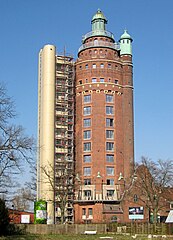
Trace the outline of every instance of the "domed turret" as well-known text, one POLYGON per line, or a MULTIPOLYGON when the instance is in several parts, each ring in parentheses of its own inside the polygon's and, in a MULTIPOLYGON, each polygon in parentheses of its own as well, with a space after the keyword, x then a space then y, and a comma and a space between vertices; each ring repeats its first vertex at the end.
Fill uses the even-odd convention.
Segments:
POLYGON ((128 30, 124 30, 124 32, 121 36, 119 41, 120 43, 120 55, 132 55, 132 42, 133 40, 130 35, 127 31, 128 30))
POLYGON ((84 35, 82 40, 83 44, 86 40, 87 39, 94 36, 102 36, 106 37, 111 38, 113 42, 115 42, 114 37, 112 33, 106 30, 106 26, 107 22, 108 22, 106 18, 100 9, 99 8, 92 18, 91 22, 92 26, 92 31, 84 35))
POLYGON ((105 24, 107 24, 107 20, 103 13, 102 13, 100 9, 98 9, 96 13, 93 17, 91 22, 92 24, 92 29, 93 33, 95 32, 96 34, 101 33, 103 34, 103 31, 107 30, 106 29, 105 24))

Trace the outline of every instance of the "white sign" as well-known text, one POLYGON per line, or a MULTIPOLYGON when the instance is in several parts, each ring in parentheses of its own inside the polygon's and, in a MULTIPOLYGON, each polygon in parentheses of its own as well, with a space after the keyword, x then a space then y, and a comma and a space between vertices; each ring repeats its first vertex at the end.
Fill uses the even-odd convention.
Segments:
POLYGON ((129 207, 129 219, 134 220, 144 219, 144 208, 142 207, 129 207))
POLYGON ((30 215, 21 215, 21 223, 30 223, 30 215))

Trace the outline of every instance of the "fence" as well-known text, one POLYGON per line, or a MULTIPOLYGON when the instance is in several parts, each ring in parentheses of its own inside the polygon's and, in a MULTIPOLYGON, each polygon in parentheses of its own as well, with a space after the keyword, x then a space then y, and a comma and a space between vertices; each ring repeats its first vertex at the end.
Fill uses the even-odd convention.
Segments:
POLYGON ((73 224, 69 225, 67 224, 59 225, 33 224, 18 224, 17 226, 22 230, 27 233, 34 234, 84 234, 85 231, 95 231, 99 234, 106 233, 117 233, 122 234, 120 233, 141 234, 154 234, 165 235, 169 235, 173 234, 173 224, 155 224, 157 225, 146 223, 131 223, 125 224, 112 223, 108 224, 73 224))

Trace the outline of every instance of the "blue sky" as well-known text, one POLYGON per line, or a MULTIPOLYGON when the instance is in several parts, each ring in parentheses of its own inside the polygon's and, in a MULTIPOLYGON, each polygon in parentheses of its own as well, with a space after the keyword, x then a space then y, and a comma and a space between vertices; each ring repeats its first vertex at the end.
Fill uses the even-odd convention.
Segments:
POLYGON ((10 96, 14 98, 16 105, 17 112, 19 113, 16 123, 23 125, 27 133, 36 137, 37 133, 37 78, 38 52, 44 45, 49 43, 57 46, 57 52, 62 53, 65 48, 67 53, 71 53, 76 59, 77 51, 81 44, 82 35, 91 30, 91 18, 99 7, 104 13, 108 20, 107 30, 113 32, 117 42, 126 27, 133 38, 134 87, 135 144, 135 157, 137 161, 142 156, 147 156, 155 160, 160 159, 173 159, 173 62, 172 58, 173 52, 173 0, 125 0, 121 1, 111 0, 4 0, 0 0, 0 27, 1 31, 0 42, 0 81, 5 82, 10 96))

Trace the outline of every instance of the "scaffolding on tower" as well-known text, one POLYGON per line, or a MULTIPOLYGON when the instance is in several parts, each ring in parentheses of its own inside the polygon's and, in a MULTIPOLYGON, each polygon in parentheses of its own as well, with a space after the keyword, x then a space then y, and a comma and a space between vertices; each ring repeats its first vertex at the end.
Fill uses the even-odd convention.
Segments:
POLYGON ((74 62, 72 56, 67 56, 64 52, 64 54, 56 56, 56 94, 55 107, 56 111, 55 122, 55 200, 56 206, 55 216, 56 222, 67 223, 73 223, 73 213, 74 189, 73 185, 74 167, 74 62))

